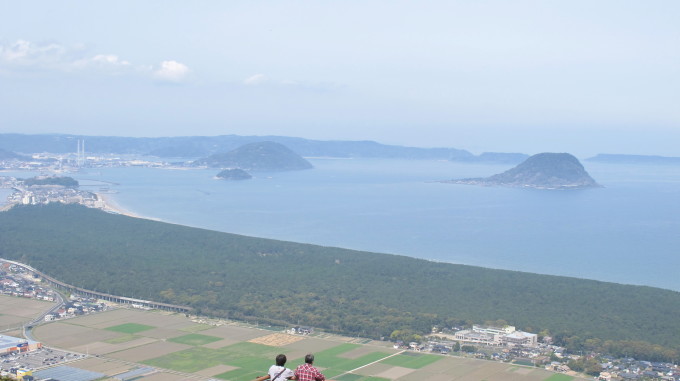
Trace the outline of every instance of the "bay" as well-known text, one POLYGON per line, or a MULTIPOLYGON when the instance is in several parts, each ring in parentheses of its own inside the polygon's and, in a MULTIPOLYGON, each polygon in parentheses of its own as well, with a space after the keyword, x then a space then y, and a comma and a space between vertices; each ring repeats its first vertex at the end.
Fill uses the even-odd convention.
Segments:
MULTIPOLYGON (((4 188, 0 188, 0 207, 1 207, 7 204, 7 198, 13 191, 12 189, 4 188)), ((1 173, 0 173, 1 176, 3 174, 1 173)))
POLYGON ((404 255, 438 261, 546 274, 560 275, 680 290, 680 166, 640 166, 584 163, 588 171, 604 188, 573 191, 555 191, 446 184, 436 180, 486 176, 503 171, 510 166, 462 164, 444 161, 426 161, 359 159, 312 159, 314 170, 274 173, 256 173, 253 180, 234 182, 215 179, 216 169, 176 170, 153 168, 107 168, 73 174, 86 187, 89 181, 95 188, 102 181, 115 183, 106 186, 117 193, 109 195, 121 207, 142 216, 179 224, 245 235, 404 255))

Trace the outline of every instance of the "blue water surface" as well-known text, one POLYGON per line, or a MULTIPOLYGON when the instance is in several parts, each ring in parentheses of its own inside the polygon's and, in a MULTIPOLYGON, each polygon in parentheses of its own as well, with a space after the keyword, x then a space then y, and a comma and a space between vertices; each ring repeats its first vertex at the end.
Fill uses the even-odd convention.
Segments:
POLYGON ((114 182, 106 187, 118 193, 110 195, 120 206, 140 215, 173 223, 253 236, 404 255, 438 261, 651 286, 680 290, 680 166, 639 166, 584 163, 588 171, 604 188, 570 191, 556 191, 445 184, 435 180, 486 176, 504 171, 508 166, 462 164, 443 161, 425 161, 362 159, 312 159, 315 169, 303 171, 274 173, 256 173, 253 180, 234 182, 215 179, 216 169, 182 170, 143 168, 113 168, 80 172, 73 175, 84 184, 96 184, 92 180, 114 182))

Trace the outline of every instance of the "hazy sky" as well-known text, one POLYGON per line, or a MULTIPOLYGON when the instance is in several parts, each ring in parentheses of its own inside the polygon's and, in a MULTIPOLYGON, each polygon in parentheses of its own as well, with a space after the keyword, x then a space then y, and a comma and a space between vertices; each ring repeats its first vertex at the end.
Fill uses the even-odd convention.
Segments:
POLYGON ((680 1, 571 0, 511 1, 303 1, 21 1, 0 2, 0 132, 143 136, 212 135, 285 135, 317 139, 372 140, 390 144, 458 147, 474 152, 495 151, 535 153, 544 151, 570 152, 583 156, 603 152, 680 156, 680 1))

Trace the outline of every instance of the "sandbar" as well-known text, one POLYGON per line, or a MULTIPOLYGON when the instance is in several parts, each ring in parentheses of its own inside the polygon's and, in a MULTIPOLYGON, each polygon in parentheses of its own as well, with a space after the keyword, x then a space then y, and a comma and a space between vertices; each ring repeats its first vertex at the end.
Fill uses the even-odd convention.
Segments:
POLYGON ((114 213, 136 218, 141 218, 153 220, 158 220, 158 219, 146 217, 133 212, 120 206, 109 194, 95 192, 97 198, 103 202, 102 210, 110 213, 114 213))

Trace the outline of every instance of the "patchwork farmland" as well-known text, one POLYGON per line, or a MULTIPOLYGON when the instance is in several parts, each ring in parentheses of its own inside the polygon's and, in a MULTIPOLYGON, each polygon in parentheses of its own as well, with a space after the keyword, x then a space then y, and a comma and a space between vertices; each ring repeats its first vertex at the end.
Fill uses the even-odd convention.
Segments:
MULTIPOLYGON (((308 336, 296 336, 261 328, 247 326, 233 322, 218 326, 194 322, 182 315, 164 312, 127 309, 117 309, 112 311, 44 324, 33 330, 34 337, 48 346, 90 355, 85 359, 68 363, 69 367, 102 374, 101 380, 113 380, 114 376, 138 370, 147 373, 134 379, 146 381, 163 380, 250 380, 265 374, 277 354, 284 353, 288 356, 288 366, 293 368, 302 362, 306 353, 315 353, 317 365, 328 378, 341 381, 413 381, 426 379, 436 381, 460 380, 465 381, 502 381, 525 380, 534 381, 575 380, 573 377, 551 373, 541 369, 460 357, 420 353, 393 349, 389 343, 361 340, 324 334, 308 336)), ((0 307, 4 316, 9 316, 8 311, 23 307, 14 298, 0 298, 0 307)), ((27 316, 24 312, 16 315, 11 321, 27 316)), ((37 307, 29 304, 25 308, 33 310, 37 307)))

